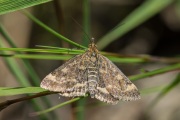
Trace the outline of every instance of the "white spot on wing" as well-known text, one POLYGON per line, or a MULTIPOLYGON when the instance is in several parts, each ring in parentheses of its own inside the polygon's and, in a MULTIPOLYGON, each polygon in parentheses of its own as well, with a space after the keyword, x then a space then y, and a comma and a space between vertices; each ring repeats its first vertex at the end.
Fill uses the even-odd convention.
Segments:
POLYGON ((124 79, 123 78, 123 76, 119 74, 116 76, 118 80, 124 79))
POLYGON ((131 85, 128 85, 126 90, 129 91, 131 91, 137 89, 135 85, 133 84, 129 84, 131 85))
POLYGON ((68 69, 66 67, 61 70, 63 73, 67 73, 68 69))
POLYGON ((74 87, 82 87, 86 86, 86 84, 77 83, 74 87))
POLYGON ((57 81, 56 78, 56 76, 54 76, 51 74, 47 75, 44 79, 47 79, 53 81, 57 81))
POLYGON ((106 88, 97 87, 98 90, 106 94, 110 94, 109 93, 106 89, 106 88))

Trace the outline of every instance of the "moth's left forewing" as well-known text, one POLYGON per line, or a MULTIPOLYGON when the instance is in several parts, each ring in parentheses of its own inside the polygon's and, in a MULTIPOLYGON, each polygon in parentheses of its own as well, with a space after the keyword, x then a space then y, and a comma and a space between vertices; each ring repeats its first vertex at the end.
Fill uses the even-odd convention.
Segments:
POLYGON ((104 82, 106 89, 114 98, 121 100, 128 101, 140 99, 140 95, 137 88, 115 65, 107 58, 99 54, 99 59, 98 57, 99 63, 99 79, 104 82))
POLYGON ((75 56, 75 57, 69 60, 64 64, 58 68, 56 69, 45 77, 42 81, 40 86, 45 89, 56 92, 59 92, 60 95, 68 97, 85 96, 85 95, 87 91, 87 77, 86 79, 87 74, 84 67, 85 62, 82 61, 82 57, 84 57, 84 55, 86 60, 86 54, 85 52, 84 54, 75 56))

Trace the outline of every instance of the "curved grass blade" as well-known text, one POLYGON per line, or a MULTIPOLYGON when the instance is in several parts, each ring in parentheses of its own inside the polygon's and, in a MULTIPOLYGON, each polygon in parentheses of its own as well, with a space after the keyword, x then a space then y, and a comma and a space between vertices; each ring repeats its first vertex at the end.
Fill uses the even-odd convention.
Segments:
POLYGON ((52 1, 53 0, 1 0, 0 3, 0 15, 15 11, 30 7, 44 3, 52 1))
POLYGON ((180 81, 180 72, 173 81, 159 93, 159 94, 152 102, 149 106, 149 109, 146 110, 148 110, 152 109, 158 102, 161 98, 162 100, 162 96, 163 97, 167 94, 174 88, 178 85, 179 85, 180 81))
MULTIPOLYGON (((13 59, 15 58, 5 58, 4 56, 5 63, 6 63, 8 67, 11 72, 12 73, 13 73, 15 77, 19 82, 22 86, 30 86, 30 82, 28 80, 21 70, 17 64, 17 62, 13 59)), ((42 110, 43 108, 36 103, 36 101, 32 99, 31 101, 32 103, 33 108, 36 110, 42 110)), ((1 38, 0 40, 0 47, 4 47, 4 43, 3 45, 1 38)), ((4 51, 0 51, 0 53, 5 53, 6 55, 6 52, 4 51)), ((45 116, 41 116, 45 119, 43 120, 46 120, 45 116)))
POLYGON ((140 74, 133 76, 130 77, 130 80, 137 80, 148 77, 153 76, 155 75, 164 73, 170 71, 175 70, 179 70, 180 68, 180 63, 176 64, 170 65, 169 66, 155 70, 148 72, 140 74))
POLYGON ((74 42, 67 38, 58 33, 46 25, 36 18, 31 14, 27 12, 24 12, 25 15, 33 21, 43 28, 57 37, 62 40, 64 40, 64 41, 69 43, 77 47, 85 49, 87 48, 83 46, 79 44, 78 44, 75 42, 74 42))
MULTIPOLYGON (((21 59, 22 61, 22 63, 26 69, 26 70, 32 81, 32 84, 36 86, 39 86, 39 82, 40 78, 39 77, 32 66, 28 59, 21 59)), ((0 31, 2 34, 2 35, 9 44, 10 46, 16 49, 17 47, 13 41, 4 28, 0 23, 0 31)), ((51 105, 49 101, 46 97, 40 99, 44 102, 42 102, 46 107, 50 107, 51 105)), ((15 52, 20 54, 23 52, 19 51, 17 51, 15 52)), ((36 104, 38 104, 34 102, 35 101, 31 101, 33 102, 36 104)), ((53 113, 52 116, 54 116, 53 113)), ((12 55, 11 57, 13 57, 12 55)), ((18 82, 18 79, 17 80, 18 82)))
POLYGON ((149 88, 142 89, 140 92, 142 96, 143 95, 144 95, 156 92, 158 92, 164 89, 167 85, 160 85, 162 86, 157 86, 149 88))
MULTIPOLYGON (((77 97, 77 98, 72 99, 68 101, 67 101, 55 106, 45 110, 34 113, 30 114, 31 116, 35 116, 44 114, 52 111, 56 109, 64 106, 79 100, 81 99, 81 97, 77 97)), ((89 95, 84 96, 86 97, 89 95)))
POLYGON ((162 10, 173 2, 173 0, 145 0, 143 4, 136 9, 130 14, 121 22, 111 31, 101 38, 97 43, 97 47, 101 50, 107 46, 110 43, 114 41, 118 38, 122 36, 131 30, 144 22, 162 10))
MULTIPOLYGON (((30 86, 30 84, 28 80, 24 74, 22 72, 14 59, 15 58, 10 58, 4 57, 4 60, 7 65, 16 78, 20 83, 21 85, 26 86, 30 86)), ((4 47, 3 42, 2 44, 2 40, 0 40, 0 47, 4 47)), ((8 53, 4 51, 0 51, 1 54, 6 54, 8 53)))
MULTIPOLYGON (((29 61, 25 59, 21 60, 23 61, 23 64, 27 70, 27 71, 32 79, 32 80, 34 84, 35 85, 39 85, 39 82, 38 82, 40 78, 39 77, 36 73, 29 61)), ((4 28, 0 23, 0 31, 2 35, 9 44, 11 47, 16 48, 17 48, 17 47, 13 41, 4 28)), ((20 54, 22 52, 19 51, 17 51, 15 52, 20 54)))

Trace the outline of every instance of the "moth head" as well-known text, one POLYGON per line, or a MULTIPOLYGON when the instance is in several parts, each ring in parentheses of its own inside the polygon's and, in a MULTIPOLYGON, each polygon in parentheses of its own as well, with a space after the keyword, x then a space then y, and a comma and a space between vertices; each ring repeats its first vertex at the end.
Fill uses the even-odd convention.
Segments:
POLYGON ((89 50, 88 48, 89 51, 94 53, 98 53, 97 47, 94 41, 94 38, 91 38, 91 43, 89 45, 89 50))

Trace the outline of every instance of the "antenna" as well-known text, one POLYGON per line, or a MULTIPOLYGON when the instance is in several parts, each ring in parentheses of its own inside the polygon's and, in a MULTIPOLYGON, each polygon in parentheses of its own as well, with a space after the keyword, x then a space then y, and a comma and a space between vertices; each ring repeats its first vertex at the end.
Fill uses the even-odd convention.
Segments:
MULTIPOLYGON (((88 40, 92 42, 91 38, 89 36, 86 32, 84 28, 72 17, 71 17, 74 22, 80 27, 83 32, 84 30, 84 33, 86 37, 87 39, 88 37, 88 40)), ((94 39, 94 38, 93 37, 93 39, 94 39)), ((93 41, 94 43, 94 40, 93 41)))

